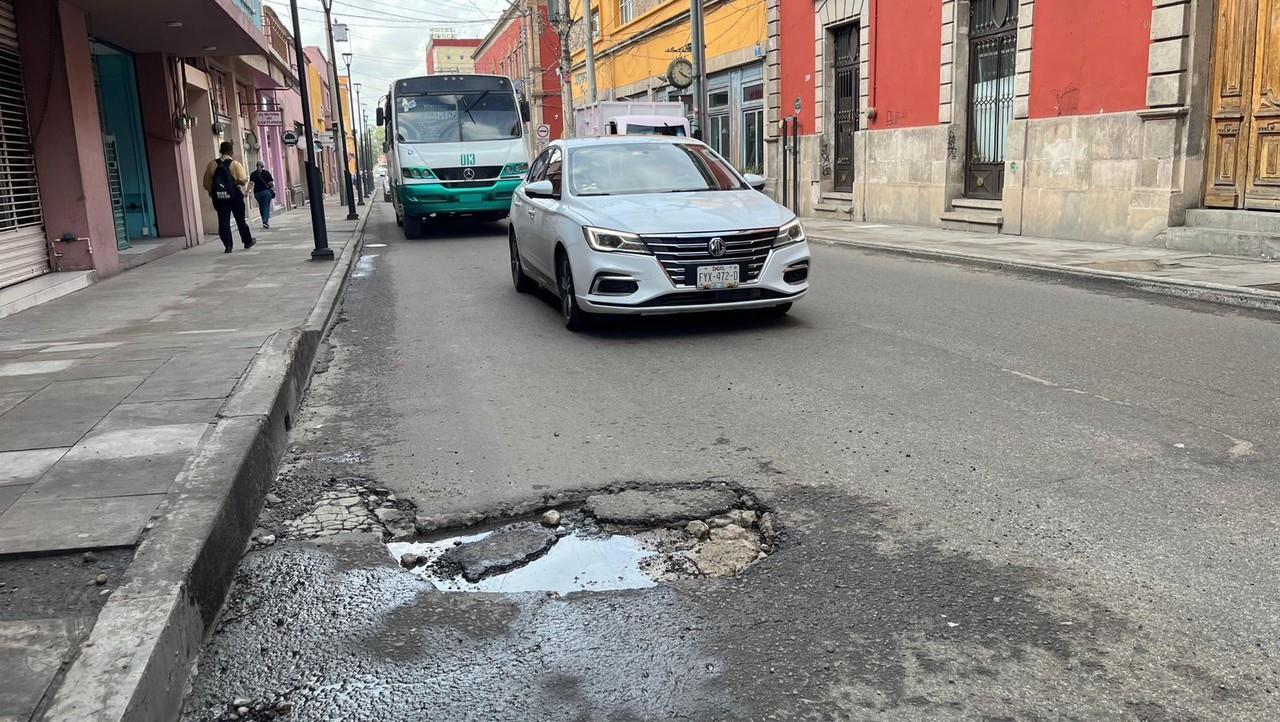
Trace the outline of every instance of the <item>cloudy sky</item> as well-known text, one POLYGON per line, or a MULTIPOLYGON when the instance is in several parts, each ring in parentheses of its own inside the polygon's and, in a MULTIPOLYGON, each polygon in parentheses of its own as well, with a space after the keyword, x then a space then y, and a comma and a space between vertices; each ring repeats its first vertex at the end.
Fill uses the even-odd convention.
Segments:
MULTIPOLYGON (((361 100, 370 109, 394 78, 425 74, 425 49, 431 28, 453 28, 459 37, 483 37, 508 4, 508 0, 333 0, 333 22, 349 25, 351 39, 349 44, 335 44, 339 57, 345 52, 353 52, 352 73, 355 82, 362 83, 361 100)), ((322 0, 298 0, 303 43, 327 49, 322 0)), ((287 26, 292 22, 288 0, 264 0, 264 4, 271 6, 287 26)))

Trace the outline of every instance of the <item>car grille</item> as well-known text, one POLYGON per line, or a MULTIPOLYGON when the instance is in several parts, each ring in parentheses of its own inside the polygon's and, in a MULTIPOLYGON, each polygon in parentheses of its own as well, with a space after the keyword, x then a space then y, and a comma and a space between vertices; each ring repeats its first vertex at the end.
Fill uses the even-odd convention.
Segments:
POLYGON ((471 166, 465 167, 431 168, 432 172, 440 181, 469 181, 487 179, 496 179, 500 174, 502 166, 471 166), (474 172, 473 178, 469 179, 464 176, 464 172, 468 168, 474 172))
POLYGON ((757 230, 688 236, 646 236, 642 239, 664 268, 675 286, 682 287, 696 286, 696 266, 738 264, 740 283, 752 282, 758 279, 777 235, 777 229, 757 230), (719 237, 725 242, 726 252, 718 258, 710 254, 709 247, 710 240, 719 237))

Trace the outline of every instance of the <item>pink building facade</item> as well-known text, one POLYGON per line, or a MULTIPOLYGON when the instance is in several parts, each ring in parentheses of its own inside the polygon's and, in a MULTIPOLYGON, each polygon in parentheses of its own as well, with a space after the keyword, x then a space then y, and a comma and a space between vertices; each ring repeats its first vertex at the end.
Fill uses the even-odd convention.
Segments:
POLYGON ((268 8, 260 16, 229 0, 0 0, 0 71, 0 99, 7 108, 25 108, 0 114, 0 130, 6 138, 29 138, 27 147, 15 147, 0 193, 0 287, 10 287, 51 273, 91 271, 101 279, 165 254, 200 244, 216 227, 212 206, 200 185, 204 168, 224 139, 234 142, 237 156, 250 166, 261 158, 277 178, 277 211, 302 201, 286 189, 302 177, 299 153, 284 147, 282 132, 300 127, 306 118, 298 98, 291 39, 279 18, 268 8))

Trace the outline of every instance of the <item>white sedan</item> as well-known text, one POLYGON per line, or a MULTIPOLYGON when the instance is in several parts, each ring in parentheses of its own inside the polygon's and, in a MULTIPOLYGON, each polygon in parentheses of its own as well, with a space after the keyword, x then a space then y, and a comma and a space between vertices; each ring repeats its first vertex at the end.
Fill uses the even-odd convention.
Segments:
POLYGON ((795 215, 760 192, 764 178, 741 175, 703 143, 679 137, 617 137, 554 141, 533 161, 525 181, 513 196, 509 239, 511 271, 516 290, 527 293, 540 284, 559 296, 565 323, 570 330, 581 330, 597 314, 660 314, 739 309, 764 309, 782 315, 809 290, 810 253, 802 226, 795 215))

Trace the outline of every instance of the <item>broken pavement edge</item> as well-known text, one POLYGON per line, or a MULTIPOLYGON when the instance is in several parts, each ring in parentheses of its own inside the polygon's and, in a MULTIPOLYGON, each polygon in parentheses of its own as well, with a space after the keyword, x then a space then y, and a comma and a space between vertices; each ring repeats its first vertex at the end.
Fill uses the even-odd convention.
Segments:
POLYGON ((218 416, 218 421, 182 472, 155 515, 128 568, 123 582, 104 605, 92 630, 60 681, 55 681, 35 718, 41 720, 166 721, 178 718, 188 676, 228 592, 287 441, 287 433, 307 385, 317 351, 334 318, 351 271, 362 250, 365 229, 373 206, 371 201, 335 263, 304 326, 278 331, 263 344, 218 416))

